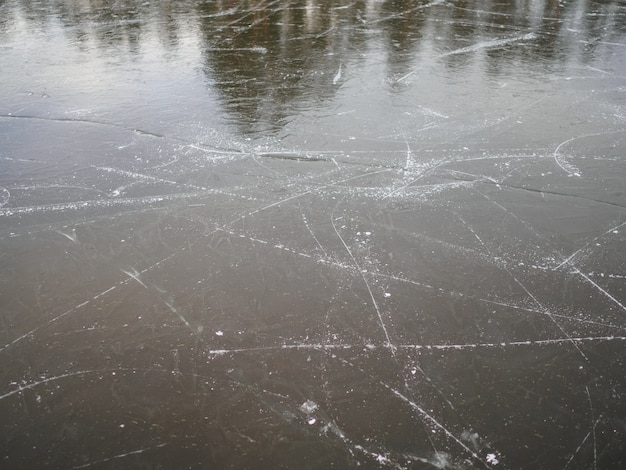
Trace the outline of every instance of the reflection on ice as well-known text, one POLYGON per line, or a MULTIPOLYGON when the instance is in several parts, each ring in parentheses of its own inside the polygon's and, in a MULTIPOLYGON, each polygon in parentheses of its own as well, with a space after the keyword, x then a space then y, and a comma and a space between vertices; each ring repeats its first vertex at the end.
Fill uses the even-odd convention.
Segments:
POLYGON ((79 468, 162 466, 176 468, 613 468, 622 465, 625 441, 623 360, 626 337, 624 152, 626 139, 626 8, 618 1, 455 2, 273 0, 233 2, 32 2, 17 0, 0 4, 0 67, 7 71, 0 87, 0 206, 0 353, 3 357, 0 407, 5 423, 2 468, 48 467, 79 468))

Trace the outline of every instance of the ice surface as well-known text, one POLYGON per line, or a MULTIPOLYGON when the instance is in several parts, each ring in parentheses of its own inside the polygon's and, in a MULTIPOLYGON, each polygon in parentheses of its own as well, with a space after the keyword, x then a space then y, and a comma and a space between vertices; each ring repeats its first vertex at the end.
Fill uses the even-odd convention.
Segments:
POLYGON ((626 224, 626 6, 620 1, 323 1, 319 0, 48 2, 17 0, 0 3, 0 315, 2 468, 442 468, 620 468, 625 466, 626 224))

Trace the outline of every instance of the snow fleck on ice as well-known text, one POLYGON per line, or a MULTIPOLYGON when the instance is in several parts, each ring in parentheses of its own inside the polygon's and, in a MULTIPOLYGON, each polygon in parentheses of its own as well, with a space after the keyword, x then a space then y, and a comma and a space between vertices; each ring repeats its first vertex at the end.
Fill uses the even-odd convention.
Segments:
POLYGON ((308 414, 312 413, 318 409, 318 406, 314 401, 310 400, 309 399, 300 406, 300 410, 304 413, 308 414))

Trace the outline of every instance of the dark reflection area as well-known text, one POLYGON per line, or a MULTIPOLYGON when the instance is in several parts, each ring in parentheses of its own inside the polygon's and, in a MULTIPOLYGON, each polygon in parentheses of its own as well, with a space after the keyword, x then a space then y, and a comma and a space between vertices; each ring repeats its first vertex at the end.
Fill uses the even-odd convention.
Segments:
POLYGON ((573 57, 583 66, 593 60, 602 42, 609 42, 609 49, 614 50, 624 33, 623 13, 611 14, 611 5, 583 2, 495 2, 487 12, 481 2, 315 2, 255 2, 241 12, 219 2, 204 4, 205 19, 202 24, 207 61, 207 75, 224 94, 225 107, 247 131, 278 131, 299 110, 313 108, 334 95, 344 82, 363 68, 364 50, 388 64, 386 80, 393 88, 400 86, 421 69, 432 66, 430 60, 439 59, 450 68, 449 75, 455 76, 482 59, 478 53, 484 49, 487 72, 493 75, 508 73, 517 68, 540 69, 541 73, 560 70, 573 57), (585 35, 594 37, 593 44, 585 40, 585 35), (586 18, 577 26, 575 18, 586 18))
POLYGON ((419 75, 446 75, 453 80, 477 67, 492 76, 511 74, 516 69, 534 70, 538 73, 562 72, 565 67, 583 67, 604 56, 618 52, 625 33, 624 13, 617 2, 577 1, 561 2, 557 0, 502 2, 461 1, 457 2, 429 1, 270 1, 230 2, 220 1, 186 2, 87 1, 81 2, 60 1, 46 2, 16 0, 4 2, 0 30, 5 37, 22 22, 27 29, 45 33, 59 26, 70 46, 89 54, 94 53, 118 62, 127 54, 140 59, 156 35, 159 49, 165 57, 181 48, 180 36, 197 35, 194 39, 204 62, 201 66, 207 77, 207 86, 219 92, 221 105, 231 121, 246 133, 276 133, 300 111, 319 107, 333 97, 345 83, 357 78, 367 66, 365 56, 386 63, 386 77, 381 77, 394 89, 411 83, 419 75), (438 61, 447 68, 438 71, 438 61))
POLYGON ((626 469, 626 271, 626 4, 622 1, 564 0, 220 0, 0 0, 0 469, 209 469, 626 469))
POLYGON ((364 9, 362 1, 340 9, 342 2, 251 2, 248 8, 227 10, 221 15, 220 2, 205 3, 199 10, 205 19, 200 25, 203 35, 204 53, 207 64, 205 70, 212 84, 222 92, 225 107, 247 132, 276 132, 299 110, 315 108, 317 104, 332 97, 343 81, 350 62, 356 59, 354 52, 362 49, 365 39, 362 28, 355 25, 355 14, 364 9))
POLYGON ((165 48, 176 44, 174 20, 168 13, 170 2, 155 2, 154 6, 147 2, 117 1, 87 1, 83 2, 61 1, 44 2, 30 1, 9 2, 5 5, 6 12, 4 19, 7 27, 15 27, 19 20, 23 20, 28 28, 40 29, 46 31, 60 23, 70 44, 80 47, 93 38, 99 49, 104 53, 108 50, 120 53, 138 53, 142 30, 152 27, 156 22, 168 32, 166 39, 162 43, 165 48))
POLYGON ((60 21, 71 42, 80 46, 93 39, 103 53, 123 54, 127 53, 133 55, 141 53, 142 34, 155 33, 158 38, 159 45, 165 53, 170 50, 175 50, 179 44, 179 35, 186 22, 194 21, 193 12, 186 3, 175 2, 90 1, 86 2, 59 2, 56 19, 47 14, 47 18, 60 21))
POLYGON ((425 10, 430 6, 429 2, 390 1, 382 4, 380 16, 385 19, 379 25, 385 33, 385 42, 384 47, 388 68, 387 73, 389 77, 400 77, 410 72, 414 63, 415 55, 419 53, 419 43, 423 38, 422 30, 426 25, 428 16, 425 10))

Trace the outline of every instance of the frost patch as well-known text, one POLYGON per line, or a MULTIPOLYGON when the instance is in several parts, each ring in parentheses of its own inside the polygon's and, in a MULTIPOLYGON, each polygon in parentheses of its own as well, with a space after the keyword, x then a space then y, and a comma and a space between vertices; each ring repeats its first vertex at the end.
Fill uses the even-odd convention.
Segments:
POLYGON ((300 409, 303 413, 308 414, 312 413, 318 409, 318 406, 314 401, 310 400, 306 400, 300 407, 300 409))

